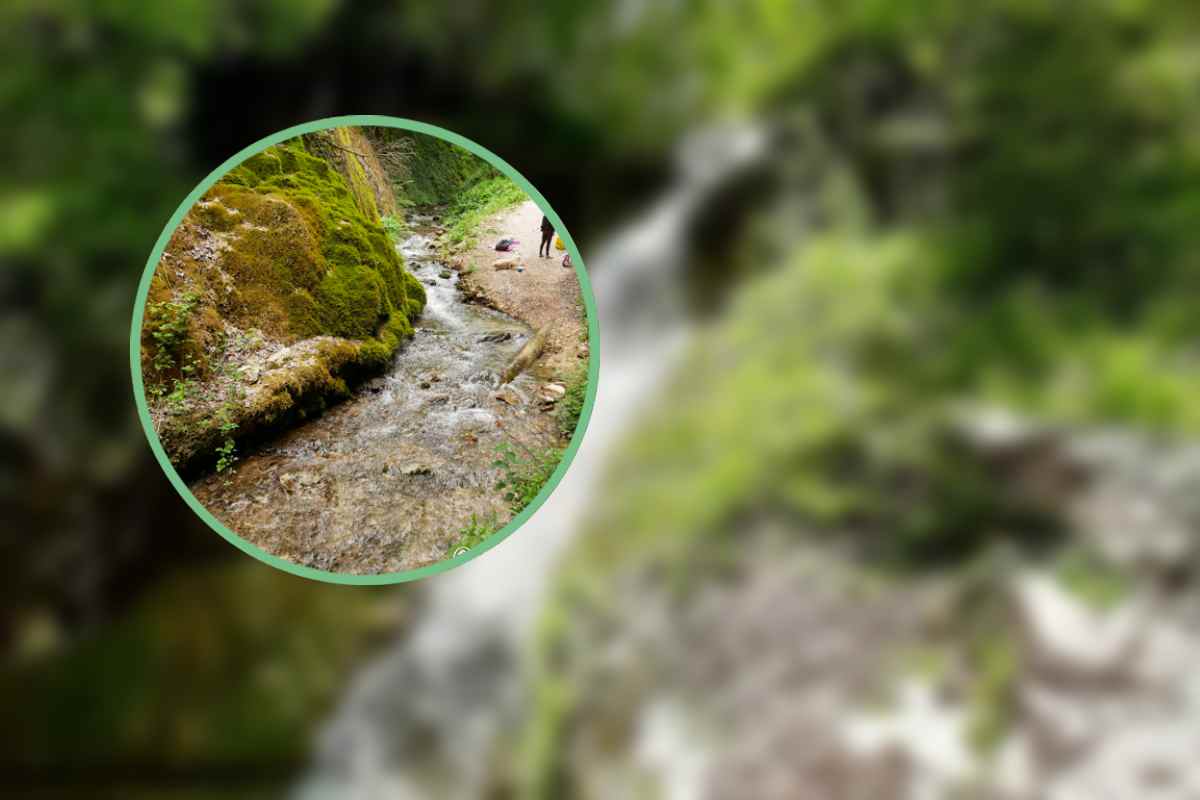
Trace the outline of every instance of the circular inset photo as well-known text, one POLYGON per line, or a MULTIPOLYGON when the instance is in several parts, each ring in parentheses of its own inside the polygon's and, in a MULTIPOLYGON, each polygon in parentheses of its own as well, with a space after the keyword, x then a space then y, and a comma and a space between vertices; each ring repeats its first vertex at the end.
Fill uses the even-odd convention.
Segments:
POLYGON ((539 192, 507 163, 477 144, 430 124, 375 116, 326 119, 288 129, 248 147, 219 167, 185 199, 160 236, 138 289, 131 333, 131 366, 137 407, 151 447, 175 487, 204 521, 248 554, 295 574, 340 583, 389 583, 421 577, 465 562, 511 534, 540 506, 563 475, 582 437, 594 399, 597 368, 595 308, 582 258, 560 219, 539 192))

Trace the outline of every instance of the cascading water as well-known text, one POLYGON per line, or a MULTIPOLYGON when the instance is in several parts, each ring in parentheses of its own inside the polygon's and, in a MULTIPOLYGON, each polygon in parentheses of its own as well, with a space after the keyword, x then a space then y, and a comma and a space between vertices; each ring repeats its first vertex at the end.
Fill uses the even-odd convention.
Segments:
POLYGON ((296 791, 297 798, 387 798, 468 797, 479 795, 487 776, 489 744, 514 716, 521 689, 520 658, 553 566, 585 512, 608 451, 669 368, 689 336, 681 273, 687 259, 686 227, 698 208, 732 175, 762 157, 766 137, 757 129, 736 128, 707 132, 688 139, 680 151, 680 176, 675 187, 590 261, 601 329, 601 370, 596 401, 585 440, 572 465, 550 498, 519 532, 477 560, 431 581, 420 619, 380 657, 360 673, 322 733, 315 764, 296 791))

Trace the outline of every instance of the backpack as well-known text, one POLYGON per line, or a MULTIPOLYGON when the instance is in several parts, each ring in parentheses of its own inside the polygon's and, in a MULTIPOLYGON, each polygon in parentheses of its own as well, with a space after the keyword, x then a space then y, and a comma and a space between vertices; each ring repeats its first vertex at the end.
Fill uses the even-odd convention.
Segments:
POLYGON ((495 251, 502 251, 506 252, 514 249, 515 245, 519 244, 519 241, 511 238, 504 238, 497 243, 495 247, 495 251))
POLYGON ((562 267, 569 268, 573 267, 570 253, 565 253, 561 263, 562 267))

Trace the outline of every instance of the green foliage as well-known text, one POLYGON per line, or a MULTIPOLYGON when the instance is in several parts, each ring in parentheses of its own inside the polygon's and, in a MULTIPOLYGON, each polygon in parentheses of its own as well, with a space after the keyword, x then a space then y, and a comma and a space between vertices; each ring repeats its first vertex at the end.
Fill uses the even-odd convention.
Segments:
POLYGON ((551 476, 561 460, 563 451, 557 448, 550 448, 540 452, 535 452, 523 447, 520 453, 511 443, 503 442, 496 447, 497 458, 492 465, 501 471, 501 476, 496 485, 496 489, 504 492, 503 498, 508 503, 513 514, 517 514, 534 499, 551 476))
POLYGON ((174 572, 106 628, 104 636, 90 637, 32 670, 4 675, 0 688, 5 708, 23 709, 29 735, 10 747, 10 756, 22 763, 93 764, 105 759, 126 763, 169 763, 199 768, 251 759, 264 763, 286 763, 304 758, 314 726, 337 695, 342 679, 356 666, 380 628, 381 613, 397 598, 378 594, 334 592, 243 558, 221 564, 195 566, 174 572))
POLYGON ((226 437, 216 449, 217 458, 215 468, 218 473, 224 472, 232 466, 237 460, 235 439, 232 434, 239 428, 238 424, 232 420, 231 415, 235 410, 231 405, 225 404, 216 414, 217 431, 226 437))
POLYGON ((448 550, 450 557, 461 555, 478 546, 501 527, 498 517, 494 512, 483 518, 479 518, 476 514, 472 514, 470 522, 461 528, 455 541, 448 550))
POLYGON ((365 131, 380 149, 394 154, 388 165, 398 203, 405 206, 438 206, 452 203, 460 194, 479 182, 498 175, 497 170, 485 161, 466 150, 436 137, 389 128, 369 128, 365 131))
POLYGON ((398 219, 394 216, 389 215, 381 218, 381 224, 393 241, 398 242, 402 240, 407 233, 407 228, 403 221, 398 219))
POLYGON ((163 379, 173 370, 182 365, 186 372, 192 372, 191 365, 182 363, 186 357, 183 350, 189 330, 189 320, 200 298, 195 292, 188 292, 177 299, 146 304, 144 330, 153 343, 151 363, 158 378, 163 379))
POLYGON ((559 401, 555 410, 556 421, 561 435, 568 438, 573 435, 577 426, 585 403, 588 384, 588 371, 586 365, 580 365, 566 382, 566 394, 559 401))
POLYGON ((233 437, 227 437, 216 449, 217 459, 215 468, 218 473, 223 472, 234 464, 237 460, 236 451, 236 445, 233 437))
POLYGON ((480 223, 486 218, 504 209, 523 202, 528 198, 520 188, 508 178, 501 175, 480 182, 460 194, 445 218, 446 238, 451 251, 465 250, 473 247, 477 241, 480 223))
POLYGON ((406 270, 391 235, 399 231, 395 218, 379 219, 372 188, 357 157, 346 158, 348 177, 341 175, 326 159, 309 151, 337 152, 343 128, 282 142, 243 162, 206 195, 205 209, 218 205, 237 211, 248 224, 232 241, 231 268, 239 282, 242 315, 248 320, 282 318, 293 337, 326 334, 368 340, 394 311, 414 318, 424 303, 424 292, 406 270))

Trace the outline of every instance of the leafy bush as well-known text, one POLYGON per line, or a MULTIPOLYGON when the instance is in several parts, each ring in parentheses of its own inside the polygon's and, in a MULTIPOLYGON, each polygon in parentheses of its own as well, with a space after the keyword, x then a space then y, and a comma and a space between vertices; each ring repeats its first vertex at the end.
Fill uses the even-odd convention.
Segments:
POLYGON ((588 384, 588 372, 586 366, 580 366, 567 382, 566 387, 566 393, 557 405, 555 413, 558 426, 561 433, 564 437, 572 436, 578 424, 585 402, 588 384))
POLYGON ((181 352, 186 342, 190 318, 199 300, 197 293, 188 292, 176 300, 147 303, 145 329, 153 343, 152 366, 159 377, 163 377, 172 370, 181 365, 185 358, 181 352))
POLYGON ((497 448, 497 458, 492 464, 501 470, 502 476, 495 486, 499 490, 504 490, 504 500, 509 503, 512 513, 517 514, 534 499, 549 479, 561 459, 563 451, 558 448, 549 448, 541 452, 536 452, 523 448, 524 452, 520 453, 509 442, 502 442, 497 448))
POLYGON ((483 219, 506 208, 523 202, 528 198, 516 184, 505 176, 498 176, 479 183, 462 193, 446 218, 447 239, 452 250, 465 250, 474 247, 477 241, 478 228, 483 219))

